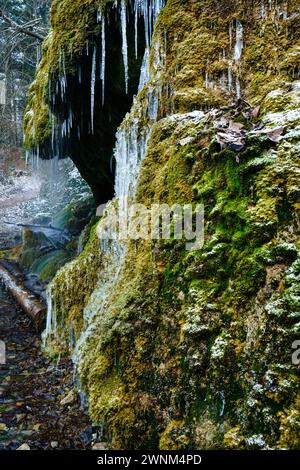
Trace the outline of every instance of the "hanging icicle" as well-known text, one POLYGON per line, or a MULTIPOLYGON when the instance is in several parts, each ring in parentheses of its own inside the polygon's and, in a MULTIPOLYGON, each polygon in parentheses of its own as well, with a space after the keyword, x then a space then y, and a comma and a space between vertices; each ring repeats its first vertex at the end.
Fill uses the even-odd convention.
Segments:
POLYGON ((94 117, 95 97, 95 92, 96 72, 96 46, 94 46, 93 53, 92 64, 91 83, 91 132, 93 135, 94 131, 94 117))
POLYGON ((140 78, 139 84, 138 91, 139 92, 143 89, 146 84, 150 79, 150 69, 148 61, 149 59, 149 49, 146 49, 145 52, 143 60, 141 69, 140 78))
POLYGON ((228 69, 228 91, 231 92, 232 90, 232 73, 231 66, 229 66, 228 69))
POLYGON ((236 42, 235 46, 234 57, 235 61, 239 61, 241 59, 243 47, 243 27, 240 21, 238 20, 237 19, 236 26, 236 42))
POLYGON ((117 133, 117 143, 114 151, 114 155, 116 162, 116 172, 115 193, 117 198, 121 201, 125 201, 127 198, 131 198, 134 194, 137 182, 137 179, 139 164, 144 158, 147 150, 147 143, 150 131, 148 128, 142 129, 142 133, 138 128, 139 120, 137 119, 130 120, 125 125, 124 127, 120 127, 117 133))
POLYGON ((242 98, 241 97, 241 86, 240 82, 239 77, 236 77, 236 94, 238 99, 242 98))
POLYGON ((207 72, 206 71, 205 80, 205 88, 208 89, 209 87, 209 76, 207 72))
POLYGON ((128 54, 127 33, 127 13, 126 0, 121 0, 121 18, 122 40, 122 50, 124 67, 125 75, 125 88, 127 94, 128 92, 128 54))
POLYGON ((104 106, 105 100, 105 76, 106 56, 106 40, 105 21, 105 17, 106 16, 102 15, 101 24, 101 55, 100 74, 100 78, 102 82, 102 106, 104 106))
POLYGON ((80 85, 82 82, 82 73, 81 64, 79 64, 78 67, 78 79, 80 85))
POLYGON ((232 22, 230 22, 229 27, 229 46, 230 50, 232 49, 233 41, 232 25, 232 22))
POLYGON ((136 60, 138 57, 138 24, 139 6, 139 0, 137 0, 135 6, 135 54, 136 60))
POLYGON ((265 16, 265 5, 264 0, 261 0, 261 6, 260 4, 261 14, 261 18, 264 18, 265 16))

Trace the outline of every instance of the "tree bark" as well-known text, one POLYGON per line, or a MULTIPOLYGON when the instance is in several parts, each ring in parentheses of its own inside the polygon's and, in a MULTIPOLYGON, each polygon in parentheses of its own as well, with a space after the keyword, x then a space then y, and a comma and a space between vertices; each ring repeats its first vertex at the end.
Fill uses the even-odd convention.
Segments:
POLYGON ((46 314, 46 307, 33 293, 26 289, 17 273, 12 270, 11 272, 5 267, 0 263, 0 279, 13 297, 23 310, 26 314, 33 322, 36 329, 40 331, 43 327, 46 314))

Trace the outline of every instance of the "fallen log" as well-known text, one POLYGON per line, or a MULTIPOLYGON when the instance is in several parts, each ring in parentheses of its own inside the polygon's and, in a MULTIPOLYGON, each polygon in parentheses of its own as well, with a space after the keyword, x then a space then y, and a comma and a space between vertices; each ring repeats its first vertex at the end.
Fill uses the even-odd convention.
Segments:
POLYGON ((30 224, 16 223, 5 221, 3 221, 4 224, 18 227, 23 228, 27 228, 32 229, 39 228, 56 231, 61 232, 65 232, 65 230, 52 226, 51 224, 47 225, 38 225, 30 224))
POLYGON ((32 321, 36 329, 40 331, 44 325, 46 314, 46 307, 44 303, 35 295, 26 288, 23 284, 20 276, 16 276, 0 263, 0 282, 2 282, 7 289, 15 300, 18 303, 25 313, 32 321))

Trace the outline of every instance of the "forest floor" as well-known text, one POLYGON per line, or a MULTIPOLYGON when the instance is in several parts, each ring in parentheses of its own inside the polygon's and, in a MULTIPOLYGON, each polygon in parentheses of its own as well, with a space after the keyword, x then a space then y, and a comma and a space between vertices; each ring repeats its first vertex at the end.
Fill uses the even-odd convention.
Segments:
POLYGON ((0 366, 0 450, 12 450, 20 448, 33 449, 88 449, 93 438, 93 430, 88 418, 83 412, 78 398, 73 391, 74 386, 73 369, 69 360, 63 359, 54 365, 41 351, 41 339, 32 326, 29 320, 9 296, 4 287, 0 285, 0 340, 6 343, 6 364, 0 366))

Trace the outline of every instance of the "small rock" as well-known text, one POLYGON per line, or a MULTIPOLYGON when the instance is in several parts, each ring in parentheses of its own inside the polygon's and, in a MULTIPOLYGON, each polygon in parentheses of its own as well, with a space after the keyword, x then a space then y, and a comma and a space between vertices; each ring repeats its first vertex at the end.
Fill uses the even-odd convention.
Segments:
POLYGON ((21 450, 19 451, 23 450, 21 451, 26 450, 30 450, 30 449, 29 445, 25 443, 26 444, 23 444, 18 448, 15 450, 21 450))
POLYGON ((80 433, 80 436, 84 442, 86 446, 91 444, 93 441, 93 428, 91 427, 87 427, 85 430, 80 433))
POLYGON ((228 130, 230 130, 230 131, 239 133, 242 129, 244 129, 245 126, 241 123, 237 123, 237 122, 230 121, 229 127, 228 130))
POLYGON ((71 404, 75 401, 75 394, 73 390, 68 394, 68 395, 61 400, 60 404, 63 406, 71 404))
POLYGON ((260 105, 257 105, 252 111, 252 118, 257 119, 260 113, 260 105))
POLYGON ((279 142, 282 135, 285 130, 285 127, 277 127, 279 128, 272 129, 267 135, 271 141, 276 142, 274 143, 279 142))
POLYGON ((51 444, 50 444, 53 449, 57 448, 59 444, 57 441, 52 441, 51 444))
POLYGON ((179 145, 183 147, 188 145, 194 140, 193 137, 187 136, 189 137, 184 138, 179 141, 179 145))
POLYGON ((180 291, 178 295, 178 299, 182 301, 186 300, 185 299, 185 295, 183 291, 180 291))
POLYGON ((96 443, 92 446, 92 450, 107 450, 107 447, 105 443, 101 442, 97 443, 96 443))

